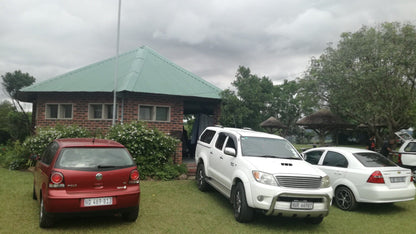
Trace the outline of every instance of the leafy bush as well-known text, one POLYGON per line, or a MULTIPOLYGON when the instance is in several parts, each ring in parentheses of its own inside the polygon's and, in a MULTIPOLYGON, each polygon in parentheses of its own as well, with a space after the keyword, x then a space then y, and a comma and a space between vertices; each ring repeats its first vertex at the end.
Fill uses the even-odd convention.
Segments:
POLYGON ((173 164, 171 159, 175 152, 178 142, 179 141, 169 136, 168 136, 156 129, 150 129, 141 122, 132 122, 132 123, 113 126, 108 132, 105 138, 114 140, 124 145, 129 151, 138 164, 139 170, 142 178, 153 177, 160 179, 171 179, 176 177, 183 171, 183 166, 178 166, 173 164))
POLYGON ((7 146, 3 146, 1 147, 0 156, 0 165, 3 167, 8 168, 12 170, 15 170, 27 168, 29 165, 29 161, 30 153, 18 140, 13 143, 9 143, 7 146))
POLYGON ((39 129, 36 135, 29 137, 24 141, 23 146, 32 154, 41 155, 46 148, 53 140, 61 138, 78 138, 89 137, 91 136, 88 130, 82 127, 76 126, 66 126, 58 125, 54 127, 43 128, 39 129))

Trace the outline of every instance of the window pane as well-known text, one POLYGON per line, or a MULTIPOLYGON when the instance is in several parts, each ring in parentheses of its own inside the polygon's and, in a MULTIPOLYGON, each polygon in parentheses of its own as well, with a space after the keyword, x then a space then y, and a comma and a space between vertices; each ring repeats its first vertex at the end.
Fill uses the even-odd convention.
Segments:
POLYGON ((49 118, 58 118, 58 104, 49 104, 48 106, 47 104, 47 108, 46 113, 47 111, 46 117, 49 118))
POLYGON ((70 104, 62 104, 60 109, 60 114, 59 118, 72 118, 72 105, 70 104))
POLYGON ((55 166, 57 168, 69 169, 80 170, 99 170, 99 167, 106 168, 121 168, 130 167, 134 165, 134 163, 126 149, 122 148, 106 148, 88 147, 86 148, 64 148, 61 152, 55 166))
POLYGON ((352 154, 366 167, 388 167, 390 166, 393 167, 397 165, 391 161, 384 156, 380 154, 375 152, 374 153, 362 152, 364 153, 360 153, 352 154))
POLYGON ((142 120, 152 120, 152 111, 153 107, 151 106, 140 106, 139 109, 139 119, 142 120))
POLYGON ((211 130, 207 130, 201 135, 200 139, 201 141, 206 143, 210 144, 210 143, 214 136, 216 132, 211 130))
POLYGON ((323 165, 327 166, 342 167, 347 168, 348 166, 348 162, 346 158, 341 154, 335 152, 329 151, 328 151, 324 159, 323 164, 323 165))
MULTIPOLYGON (((105 118, 108 119, 112 119, 113 117, 113 104, 106 104, 105 107, 105 111, 106 115, 105 118)), ((116 114, 117 112, 117 105, 116 107, 116 114)), ((117 114, 116 115, 117 117, 117 114)))
POLYGON ((169 119, 169 108, 167 107, 156 107, 156 120, 159 121, 168 121, 169 119))
POLYGON ((92 114, 92 118, 95 119, 101 119, 102 117, 102 105, 100 104, 93 104, 95 105, 91 105, 92 114))
POLYGON ((305 160, 310 163, 314 165, 317 165, 320 160, 320 159, 322 155, 323 151, 311 151, 313 152, 306 153, 305 156, 306 156, 305 160))
POLYGON ((224 144, 226 137, 226 135, 222 133, 219 134, 221 135, 219 135, 215 145, 216 148, 222 150, 222 148, 224 144))

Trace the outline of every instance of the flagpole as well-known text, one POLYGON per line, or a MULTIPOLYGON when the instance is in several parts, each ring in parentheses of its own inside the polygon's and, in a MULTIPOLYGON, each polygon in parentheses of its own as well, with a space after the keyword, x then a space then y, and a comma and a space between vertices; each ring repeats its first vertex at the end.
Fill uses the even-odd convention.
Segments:
POLYGON ((118 9, 118 13, 117 32, 116 53, 115 64, 114 83, 113 105, 112 127, 113 125, 114 127, 116 120, 116 111, 117 93, 117 88, 118 70, 118 66, 119 48, 120 28, 120 24, 121 6, 121 0, 119 0, 118 9))

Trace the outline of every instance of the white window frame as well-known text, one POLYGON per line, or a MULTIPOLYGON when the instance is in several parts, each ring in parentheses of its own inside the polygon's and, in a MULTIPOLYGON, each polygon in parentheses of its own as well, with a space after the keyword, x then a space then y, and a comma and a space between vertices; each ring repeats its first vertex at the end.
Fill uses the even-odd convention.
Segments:
POLYGON ((70 120, 73 119, 74 112, 73 110, 74 104, 72 103, 46 103, 45 106, 45 119, 57 120, 58 119, 70 120), (57 105, 57 117, 50 117, 50 108, 47 107, 53 105, 57 105), (65 111, 63 106, 68 106, 70 105, 71 107, 71 116, 70 118, 66 118, 65 115, 65 111))
MULTIPOLYGON (((112 120, 112 117, 109 118, 108 111, 108 106, 111 106, 112 108, 113 103, 89 103, 88 106, 88 119, 91 120, 112 120), (92 106, 94 105, 101 105, 101 118, 94 118, 94 114, 92 106)), ((116 103, 116 120, 118 116, 118 106, 116 103)), ((113 113, 113 111, 111 107, 111 116, 113 113)))
POLYGON ((157 105, 139 104, 138 109, 138 119, 139 121, 156 122, 170 122, 171 120, 171 107, 169 106, 157 105), (159 108, 167 108, 168 110, 167 116, 167 120, 156 120, 156 109, 159 108), (140 113, 141 107, 151 107, 151 118, 149 119, 141 119, 140 117, 140 113))

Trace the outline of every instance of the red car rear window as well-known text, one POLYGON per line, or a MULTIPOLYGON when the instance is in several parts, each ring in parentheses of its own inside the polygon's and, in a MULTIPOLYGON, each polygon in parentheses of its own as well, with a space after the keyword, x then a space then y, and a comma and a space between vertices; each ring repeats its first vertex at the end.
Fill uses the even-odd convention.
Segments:
POLYGON ((84 148, 81 147, 77 148, 66 148, 62 149, 54 168, 68 169, 81 170, 98 170, 103 169, 103 170, 115 168, 122 168, 134 166, 135 164, 134 162, 125 148, 106 148, 88 147, 84 148))

